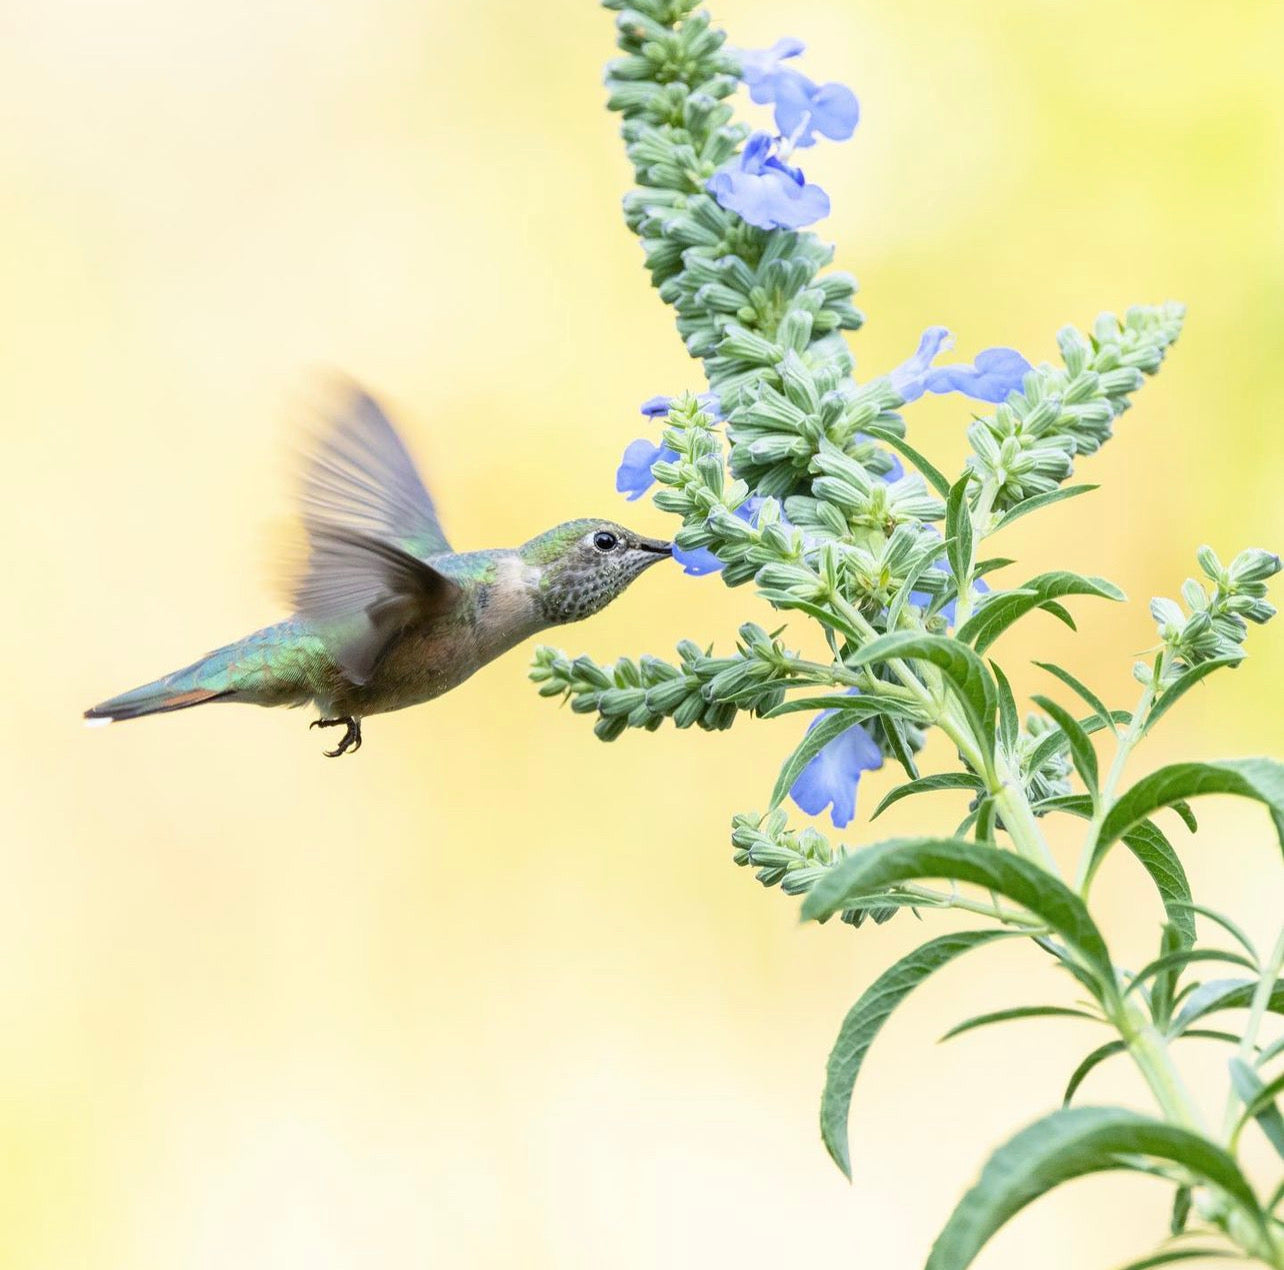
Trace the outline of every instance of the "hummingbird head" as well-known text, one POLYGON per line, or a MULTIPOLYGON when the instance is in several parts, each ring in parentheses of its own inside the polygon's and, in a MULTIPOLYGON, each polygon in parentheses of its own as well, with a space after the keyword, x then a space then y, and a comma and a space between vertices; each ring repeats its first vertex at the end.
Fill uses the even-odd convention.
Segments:
POLYGON ((581 519, 562 524, 525 543, 518 552, 524 563, 539 570, 537 597, 546 618, 552 625, 577 621, 600 611, 618 596, 647 568, 671 555, 672 543, 643 537, 609 520, 581 519))

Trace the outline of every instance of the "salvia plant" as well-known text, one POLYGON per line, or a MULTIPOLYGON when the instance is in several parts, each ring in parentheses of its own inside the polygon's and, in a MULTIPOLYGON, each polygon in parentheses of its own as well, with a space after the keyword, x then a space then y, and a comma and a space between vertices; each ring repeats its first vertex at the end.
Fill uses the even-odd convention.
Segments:
POLYGON ((1284 1159, 1284 1040, 1266 1040, 1266 1015, 1284 1013, 1284 929, 1264 957, 1233 920, 1195 902, 1160 809, 1197 831, 1188 799, 1213 793, 1263 802, 1284 846, 1284 765, 1264 758, 1174 763, 1125 786, 1123 774, 1131 753, 1191 687, 1242 662, 1248 629, 1273 617, 1266 584, 1282 567, 1276 554, 1248 548, 1226 562, 1204 546, 1180 599, 1155 599, 1156 646, 1134 669, 1141 695, 1132 710, 1114 709, 1068 669, 1039 662, 1048 684, 1025 718, 991 649, 1010 626, 1037 609, 1074 624, 1063 604, 1072 597, 1124 600, 1109 580, 1056 570, 1004 587, 992 579, 1010 561, 987 555, 988 540, 1018 519, 1093 488, 1070 482, 1077 460, 1098 450, 1181 332, 1181 305, 1139 306, 1057 334, 1060 363, 1032 366, 1013 349, 989 349, 969 364, 936 365, 949 333, 929 327, 915 353, 888 374, 857 383, 844 332, 860 328, 852 277, 827 270, 833 251, 805 228, 827 214, 829 197, 796 166, 800 151, 853 135, 859 107, 848 87, 816 83, 798 70, 801 43, 785 38, 766 51, 734 50, 691 0, 612 0, 621 52, 606 74, 637 184, 623 205, 652 277, 708 387, 642 407, 654 432, 628 446, 616 484, 634 498, 656 483, 655 505, 680 518, 677 556, 689 573, 718 573, 729 587, 751 582, 774 608, 817 624, 827 656, 809 660, 753 622, 725 654, 685 640, 673 661, 647 655, 606 666, 541 647, 531 673, 543 696, 568 699, 608 742, 629 728, 726 728, 745 716, 810 715, 809 726, 784 762, 766 811, 732 818, 733 857, 764 885, 802 898, 804 919, 884 922, 903 910, 961 909, 975 928, 937 935, 881 973, 846 1015, 830 1056, 821 1104, 821 1136, 833 1160, 849 1177, 848 1107, 868 1049, 895 1007, 937 968, 999 939, 1022 939, 1069 975, 1079 1004, 1009 1005, 959 1024, 953 1032, 1036 1015, 1077 1015, 1103 1025, 1108 1035, 1073 1071, 1059 1107, 996 1149, 943 1228, 926 1263, 930 1270, 962 1270, 1006 1219, 1060 1182, 1095 1171, 1129 1169, 1160 1177, 1173 1189, 1171 1228, 1163 1247, 1134 1266, 1157 1266, 1199 1255, 1237 1257, 1284 1268, 1284 1182, 1265 1192, 1250 1183, 1238 1162, 1243 1141, 1260 1133, 1284 1159), (931 791, 953 791, 968 803, 954 835, 840 845, 816 828, 791 825, 786 801, 843 827, 853 818, 859 775, 890 760, 907 776, 873 812, 931 791), (1151 961, 1133 970, 1117 964, 1088 903, 1105 856, 1122 845, 1156 887, 1164 915, 1151 961), (908 441, 901 409, 925 393, 956 393, 987 404, 966 430, 971 452, 961 473, 948 478, 908 441), (1172 1052, 1191 1037, 1223 1042, 1228 1052, 1224 1114, 1213 1123, 1180 1074, 1172 1052), (1083 1082, 1112 1055, 1128 1055, 1154 1096, 1152 1114, 1081 1101, 1083 1082), (1083 848, 1073 875, 1062 874, 1043 831, 1055 816, 1081 821, 1083 848), (958 758, 953 770, 922 774, 916 759, 931 728, 944 732, 958 758), (730 100, 743 87, 770 127, 754 131, 737 121, 730 100))

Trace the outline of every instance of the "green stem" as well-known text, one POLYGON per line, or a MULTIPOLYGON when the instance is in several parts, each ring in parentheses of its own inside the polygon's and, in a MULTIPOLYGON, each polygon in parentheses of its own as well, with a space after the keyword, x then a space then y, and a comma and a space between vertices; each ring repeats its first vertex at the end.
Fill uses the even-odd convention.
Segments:
POLYGON ((1037 933, 1046 929, 1046 924, 1027 913, 1000 905, 996 902, 989 903, 952 892, 947 892, 914 884, 898 888, 902 893, 923 899, 924 905, 939 908, 953 908, 992 918, 1005 924, 1022 927, 1032 933, 1037 933))
POLYGON ((1080 894, 1086 896, 1092 878, 1095 847, 1099 830, 1114 801, 1116 791, 1128 759, 1141 738, 1156 696, 1156 689, 1164 669, 1165 652, 1161 656, 1152 678, 1143 691, 1126 732, 1118 738, 1115 755, 1095 802, 1094 809, 1076 871, 1075 888, 1080 894))
POLYGON ((1018 773, 1010 768, 1005 757, 1000 757, 1002 769, 991 792, 1005 828, 1019 854, 1056 877, 1060 876, 1056 862, 1032 812, 1018 773))
MULTIPOLYGON (((1269 958, 1263 967, 1251 1001, 1249 1013, 1238 1050, 1239 1060, 1252 1067, 1257 1039, 1272 993, 1284 967, 1284 926, 1282 926, 1269 958)), ((1229 1091, 1223 1122, 1223 1137, 1230 1141, 1238 1119, 1237 1112, 1240 1101, 1233 1085, 1229 1091)))

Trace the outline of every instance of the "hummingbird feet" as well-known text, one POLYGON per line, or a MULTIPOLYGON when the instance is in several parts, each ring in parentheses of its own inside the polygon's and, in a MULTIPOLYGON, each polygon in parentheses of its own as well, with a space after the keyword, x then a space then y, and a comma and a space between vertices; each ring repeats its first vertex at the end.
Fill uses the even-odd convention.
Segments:
POLYGON ((362 742, 360 720, 352 716, 345 716, 336 718, 323 718, 313 721, 308 727, 313 728, 319 727, 324 728, 345 725, 346 731, 335 749, 322 752, 328 757, 339 757, 350 750, 354 752, 361 747, 362 742))

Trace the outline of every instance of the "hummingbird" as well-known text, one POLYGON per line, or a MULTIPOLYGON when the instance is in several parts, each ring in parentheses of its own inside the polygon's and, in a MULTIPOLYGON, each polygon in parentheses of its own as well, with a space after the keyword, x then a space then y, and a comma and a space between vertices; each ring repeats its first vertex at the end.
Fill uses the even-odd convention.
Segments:
POLYGON ((364 717, 423 703, 450 691, 494 659, 543 629, 587 618, 606 607, 649 567, 671 555, 672 543, 643 537, 608 519, 578 519, 559 524, 516 548, 455 552, 442 531, 433 502, 398 431, 372 396, 351 384, 325 419, 302 466, 298 505, 307 544, 306 558, 291 582, 295 615, 209 653, 191 665, 98 704, 84 713, 90 724, 104 724, 218 701, 296 707, 314 703, 320 715, 309 727, 345 727, 342 739, 325 755, 335 758, 361 747, 364 717))

